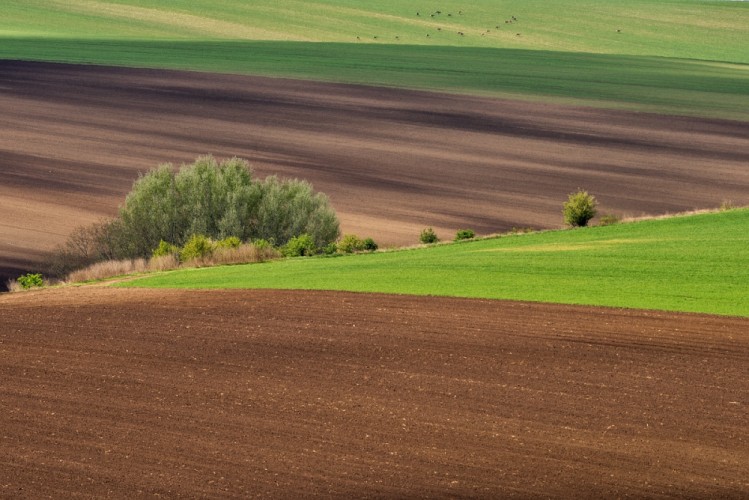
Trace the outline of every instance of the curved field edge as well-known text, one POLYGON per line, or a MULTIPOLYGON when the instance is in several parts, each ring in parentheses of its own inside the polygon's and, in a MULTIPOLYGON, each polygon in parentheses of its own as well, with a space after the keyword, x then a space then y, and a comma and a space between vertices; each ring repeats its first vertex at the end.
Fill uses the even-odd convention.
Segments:
POLYGON ((574 230, 554 231, 436 246, 406 251, 374 253, 336 258, 302 258, 252 265, 183 270, 156 275, 117 285, 127 287, 188 288, 260 288, 326 290, 501 299, 749 316, 749 208, 721 212, 574 230))
POLYGON ((179 69, 238 74, 248 74, 323 81, 446 91, 450 92, 544 100, 582 105, 629 109, 662 113, 714 117, 749 121, 749 65, 645 56, 631 56, 532 50, 471 47, 288 42, 228 41, 170 41, 9 38, 0 43, 0 59, 13 60, 46 61, 152 68, 179 69))

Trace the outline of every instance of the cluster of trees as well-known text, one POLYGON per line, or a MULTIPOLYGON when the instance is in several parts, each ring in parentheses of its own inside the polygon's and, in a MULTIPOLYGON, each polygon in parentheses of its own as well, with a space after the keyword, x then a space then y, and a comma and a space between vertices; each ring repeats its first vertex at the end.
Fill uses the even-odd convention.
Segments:
POLYGON ((298 180, 282 180, 274 176, 256 180, 248 163, 244 159, 234 158, 219 163, 211 156, 204 156, 176 171, 170 164, 163 165, 139 178, 115 218, 77 229, 55 253, 50 271, 54 275, 61 276, 99 261, 142 258, 148 258, 163 241, 181 248, 193 235, 201 235, 219 241, 233 236, 243 242, 264 240, 280 248, 299 235, 307 235, 315 248, 323 248, 336 240, 340 233, 338 219, 325 194, 314 192, 309 182, 298 180))

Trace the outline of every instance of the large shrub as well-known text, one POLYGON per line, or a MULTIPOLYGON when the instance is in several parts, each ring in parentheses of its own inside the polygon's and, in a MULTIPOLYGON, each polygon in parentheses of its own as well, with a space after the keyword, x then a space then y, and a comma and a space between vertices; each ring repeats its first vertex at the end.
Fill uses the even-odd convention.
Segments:
POLYGON ((219 163, 211 156, 204 156, 175 172, 171 165, 162 165, 137 180, 119 212, 124 240, 129 241, 128 256, 145 256, 162 240, 181 247, 193 234, 202 234, 215 239, 223 239, 233 235, 244 241, 252 236, 252 223, 260 197, 259 183, 253 181, 251 169, 246 161, 236 158, 219 163))
POLYGON ((205 156, 175 171, 171 165, 162 165, 137 179, 115 219, 76 230, 65 244, 58 248, 50 270, 51 274, 60 276, 102 260, 150 257, 161 241, 182 248, 192 236, 198 234, 217 242, 232 237, 242 242, 264 239, 280 247, 295 237, 308 233, 316 248, 323 248, 339 237, 339 221, 326 196, 315 192, 308 182, 297 180, 282 180, 274 176, 261 180, 253 179, 252 170, 245 160, 235 158, 218 163, 212 156, 205 156))
POLYGON ((569 195, 568 201, 563 204, 563 210, 564 222, 568 225, 574 227, 582 227, 587 226, 588 222, 596 215, 596 207, 597 203, 595 197, 591 195, 586 191, 578 189, 578 191, 569 195))

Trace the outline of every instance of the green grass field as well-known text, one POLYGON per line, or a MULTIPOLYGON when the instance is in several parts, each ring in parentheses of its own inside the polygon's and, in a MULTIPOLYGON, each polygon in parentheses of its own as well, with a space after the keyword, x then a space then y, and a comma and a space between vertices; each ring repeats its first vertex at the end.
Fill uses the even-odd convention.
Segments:
POLYGON ((0 58, 181 69, 276 76, 516 97, 657 112, 749 120, 749 52, 744 41, 749 30, 749 2, 699 1, 612 0, 543 2, 514 0, 498 4, 491 0, 440 3, 441 14, 430 17, 438 7, 429 2, 405 2, 387 0, 363 7, 341 0, 300 1, 176 0, 168 3, 145 0, 98 1, 94 0, 6 0, 0 20, 0 58), (505 25, 514 15, 519 21, 505 25))
POLYGON ((563 0, 552 2, 541 0, 404 1, 386 0, 365 3, 346 0, 173 0, 4 0, 0 20, 0 38, 35 37, 94 39, 163 40, 285 40, 354 43, 358 41, 388 44, 413 44, 507 48, 656 56, 749 63, 749 52, 745 50, 746 33, 749 28, 749 4, 743 2, 690 0, 563 0), (514 15, 517 20, 506 24, 514 15))
POLYGON ((419 249, 329 258, 300 258, 253 265, 181 270, 139 279, 119 286, 181 288, 263 288, 331 290, 523 300, 749 316, 749 208, 722 212, 583 229, 519 235, 419 249))

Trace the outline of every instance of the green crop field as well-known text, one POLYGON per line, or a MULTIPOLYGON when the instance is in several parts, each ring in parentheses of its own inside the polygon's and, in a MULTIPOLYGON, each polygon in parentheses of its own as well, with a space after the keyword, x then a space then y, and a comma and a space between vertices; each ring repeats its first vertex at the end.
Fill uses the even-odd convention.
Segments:
POLYGON ((722 212, 591 228, 518 235, 418 249, 330 258, 301 258, 251 265, 182 270, 142 278, 119 286, 181 288, 256 288, 311 289, 524 300, 749 316, 749 208, 722 212))
POLYGON ((167 2, 151 0, 4 0, 0 20, 0 37, 32 37, 151 40, 204 40, 209 39, 392 43, 509 48, 658 56, 749 63, 749 53, 745 49, 745 38, 749 23, 749 6, 745 2, 680 0, 565 0, 553 2, 538 0, 407 1, 391 0, 364 3, 347 0, 252 0, 171 0, 167 2))
POLYGON ((342 0, 273 2, 266 0, 247 2, 237 0, 157 2, 153 0, 74 0, 58 1, 12 0, 4 2, 0 25, 0 58, 199 70, 419 88, 558 101, 677 114, 685 114, 749 120, 749 52, 744 41, 749 30, 749 2, 697 1, 529 1, 445 3, 384 1, 361 7, 342 0))

